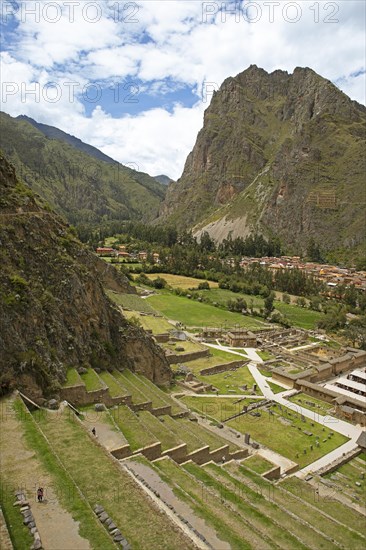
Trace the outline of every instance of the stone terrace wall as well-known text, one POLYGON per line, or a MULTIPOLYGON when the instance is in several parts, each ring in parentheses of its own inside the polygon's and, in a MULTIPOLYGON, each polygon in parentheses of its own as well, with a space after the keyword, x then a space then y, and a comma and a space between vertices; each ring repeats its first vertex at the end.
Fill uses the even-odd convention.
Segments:
POLYGON ((209 351, 210 350, 206 349, 204 350, 188 353, 182 353, 178 354, 170 353, 166 355, 167 360, 169 364, 169 365, 174 364, 192 361, 201 358, 206 357, 209 355, 209 351))
POLYGON ((208 367, 200 371, 200 375, 210 375, 225 372, 231 370, 236 369, 248 363, 245 359, 244 357, 243 360, 239 361, 234 361, 227 363, 216 365, 212 367, 208 367))
POLYGON ((275 480, 280 478, 281 474, 281 467, 279 466, 277 466, 262 474, 262 478, 263 477, 268 480, 275 480))
POLYGON ((76 406, 82 406, 91 405, 97 403, 104 403, 107 407, 111 407, 115 405, 124 404, 130 406, 132 403, 132 399, 131 395, 127 395, 119 397, 112 397, 109 392, 108 388, 103 388, 93 391, 87 391, 84 384, 75 386, 65 387, 60 390, 60 399, 69 401, 72 404, 76 406))

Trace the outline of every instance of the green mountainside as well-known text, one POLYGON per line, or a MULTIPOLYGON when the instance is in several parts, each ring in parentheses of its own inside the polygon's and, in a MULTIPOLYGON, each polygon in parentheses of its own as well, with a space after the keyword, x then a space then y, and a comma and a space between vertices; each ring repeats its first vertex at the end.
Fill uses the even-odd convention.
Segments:
POLYGON ((59 213, 75 226, 85 225, 93 228, 102 222, 129 220, 136 220, 150 222, 157 217, 160 204, 165 195, 166 187, 147 174, 133 170, 114 161, 96 149, 55 128, 37 123, 24 117, 13 118, 5 113, 0 113, 0 147, 15 167, 19 176, 31 189, 40 195, 59 213))
POLYGON ((60 384, 65 380, 67 367, 92 367, 103 369, 130 367, 157 382, 170 380, 170 371, 163 352, 143 330, 130 324, 108 298, 103 288, 126 293, 136 293, 127 281, 114 267, 107 265, 78 241, 71 228, 25 185, 17 179, 14 168, 0 152, 0 254, 1 258, 0 281, 0 394, 15 386, 32 396, 47 395, 56 395, 60 384))
POLYGON ((355 257, 365 246, 365 144, 366 108, 349 98, 331 83, 308 68, 296 68, 292 74, 278 70, 270 74, 254 65, 235 77, 226 79, 218 92, 214 93, 211 103, 204 115, 204 123, 193 150, 189 155, 181 179, 169 186, 166 198, 161 207, 159 222, 175 222, 179 228, 193 227, 197 235, 206 230, 217 242, 229 237, 246 236, 251 233, 260 233, 268 237, 277 234, 289 252, 304 253, 310 237, 319 243, 325 252, 333 251, 341 258, 355 257))

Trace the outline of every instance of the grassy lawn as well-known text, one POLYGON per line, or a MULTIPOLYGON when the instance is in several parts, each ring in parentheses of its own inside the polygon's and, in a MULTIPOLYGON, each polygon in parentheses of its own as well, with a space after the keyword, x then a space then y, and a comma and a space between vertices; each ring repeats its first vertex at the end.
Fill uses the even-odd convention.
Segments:
POLYGON ((160 293, 146 298, 152 307, 159 311, 168 318, 182 323, 187 326, 214 327, 225 325, 229 327, 236 325, 248 328, 263 327, 257 321, 241 314, 231 312, 220 309, 209 304, 201 303, 184 297, 160 293))
POLYGON ((283 387, 275 383, 267 380, 267 383, 272 390, 274 394, 280 393, 287 390, 283 387))
POLYGON ((127 308, 137 312, 156 313, 154 309, 152 308, 150 303, 146 300, 137 295, 133 294, 116 293, 115 291, 106 290, 107 294, 112 301, 123 308, 127 308))
POLYGON ((86 387, 86 391, 90 391, 98 390, 104 387, 101 381, 96 373, 93 369, 89 368, 87 373, 83 374, 80 375, 81 378, 86 387))
POLYGON ((223 359, 222 363, 225 363, 233 361, 237 361, 242 359, 244 362, 246 359, 246 357, 243 357, 233 353, 227 352, 223 350, 215 348, 210 347, 210 354, 215 357, 217 357, 221 359, 223 359))
POLYGON ((237 403, 238 399, 236 397, 230 398, 218 398, 206 396, 204 397, 186 396, 181 398, 184 403, 192 410, 215 421, 220 422, 224 421, 228 418, 242 411, 244 405, 248 405, 257 400, 246 398, 237 403))
POLYGON ((253 417, 250 413, 239 417, 228 422, 227 425, 243 433, 250 433, 252 438, 282 455, 296 462, 302 467, 314 461, 338 447, 346 442, 347 438, 335 432, 331 437, 332 430, 320 424, 307 419, 303 422, 300 415, 295 412, 284 407, 280 410, 278 406, 272 405, 270 409, 274 414, 272 415, 265 411, 261 411, 261 417, 253 417), (315 443, 318 437, 319 445, 318 448, 315 443), (304 434, 304 430, 313 435, 304 434))
POLYGON ((81 379, 80 376, 75 368, 69 368, 67 371, 67 376, 66 381, 63 387, 66 387, 83 384, 81 379))
POLYGON ((295 403, 305 408, 313 411, 323 416, 329 413, 334 407, 332 404, 314 398, 303 393, 300 393, 288 399, 291 403, 295 403))
POLYGON ((106 371, 102 371, 99 375, 103 382, 108 386, 110 395, 113 397, 117 397, 121 396, 126 395, 125 391, 124 390, 116 380, 112 374, 106 371))
MULTIPOLYGON (((227 358, 222 358, 215 355, 210 355, 212 356, 204 357, 200 358, 193 361, 185 362, 186 365, 193 373, 198 374, 203 369, 227 363, 234 361, 240 360, 240 357, 234 355, 230 356, 229 354, 227 358)), ((243 357, 243 361, 245 360, 243 357)), ((211 353, 211 348, 210 351, 211 353)))
MULTIPOLYGON (((66 469, 70 472, 91 505, 97 502, 101 504, 130 543, 133 548, 143 548, 147 550, 160 549, 170 550, 177 547, 182 547, 194 548, 179 532, 172 529, 170 524, 165 517, 157 513, 150 500, 146 499, 127 473, 121 468, 119 464, 108 457, 103 450, 90 436, 73 416, 63 413, 56 422, 49 421, 48 416, 40 423, 42 428, 66 469)), ((98 549, 104 548, 116 548, 110 537, 95 517, 92 511, 88 508, 90 514, 94 516, 93 548, 98 549), (98 528, 102 530, 105 540, 96 540, 98 528)), ((69 500, 71 505, 78 495, 76 491, 69 500)), ((59 473, 64 471, 58 465, 59 473)))
POLYGON ((245 466, 246 466, 255 472, 259 474, 262 474, 268 471, 275 466, 274 465, 274 464, 270 462, 258 455, 254 455, 244 460, 246 461, 245 462, 245 466))
MULTIPOLYGON (((181 289, 197 288, 199 284, 207 280, 189 277, 178 275, 163 273, 155 273, 151 274, 147 274, 148 279, 156 279, 158 276, 166 280, 167 284, 173 288, 183 288, 181 289)), ((211 288, 218 288, 218 283, 211 281, 207 281, 211 288)))
MULTIPOLYGON (((217 374, 207 375, 196 375, 198 379, 208 384, 212 384, 217 389, 219 394, 226 394, 230 393, 238 395, 239 394, 245 394, 251 392, 255 382, 246 365, 233 371, 230 371, 217 374), (242 385, 247 385, 247 390, 242 389, 242 385)), ((256 394, 260 394, 259 389, 256 394)))
POLYGON ((127 406, 121 405, 115 409, 111 409, 110 413, 119 429, 120 429, 130 445, 131 449, 134 451, 157 442, 158 440, 155 436, 145 425, 139 421, 139 413, 133 413, 127 406))
POLYGON ((206 348, 198 343, 188 340, 184 341, 174 342, 169 342, 162 344, 161 344, 164 349, 167 349, 177 354, 181 354, 188 353, 205 350, 206 348), (184 348, 184 350, 183 351, 179 351, 175 348, 184 348))
POLYGON ((124 311, 124 316, 128 319, 134 317, 138 319, 145 330, 151 330, 153 334, 160 334, 168 332, 174 329, 173 325, 168 322, 164 317, 156 317, 152 315, 141 315, 136 311, 124 311))
POLYGON ((272 359, 276 359, 274 358, 276 357, 269 352, 264 350, 262 351, 256 350, 257 354, 260 356, 263 361, 267 361, 272 359))

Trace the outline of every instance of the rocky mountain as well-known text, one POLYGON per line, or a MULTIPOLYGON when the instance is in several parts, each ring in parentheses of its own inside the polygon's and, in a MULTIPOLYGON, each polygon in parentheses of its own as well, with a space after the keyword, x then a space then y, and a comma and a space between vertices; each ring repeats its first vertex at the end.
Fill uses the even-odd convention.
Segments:
POLYGON ((157 383, 169 382, 171 372, 162 351, 143 330, 130 324, 108 298, 104 291, 104 287, 123 292, 135 292, 126 279, 111 266, 106 265, 78 241, 71 228, 25 185, 18 180, 13 166, 0 153, 0 251, 1 259, 0 282, 0 390, 4 392, 15 386, 27 391, 28 395, 38 396, 42 393, 47 396, 57 395, 58 386, 64 381, 67 366, 86 367, 91 366, 103 369, 128 367, 144 374, 157 383))
POLYGON ((160 204, 165 195, 166 187, 147 174, 133 170, 114 161, 95 148, 88 145, 56 128, 40 124, 26 117, 13 118, 5 113, 0 113, 0 147, 13 164, 22 180, 34 191, 43 197, 59 213, 75 226, 83 226, 95 227, 110 221, 134 220, 150 222, 157 217, 160 204))
POLYGON ((265 236, 278 235, 288 252, 304 252, 311 237, 326 251, 332 251, 342 257, 354 257, 364 249, 365 241, 365 148, 366 108, 350 99, 330 82, 308 68, 296 68, 292 74, 279 70, 270 74, 254 65, 235 77, 226 79, 219 90, 213 94, 211 103, 204 115, 204 123, 193 150, 187 158, 182 176, 177 182, 170 185, 160 211, 160 221, 174 222, 180 227, 193 227, 196 234, 208 231, 218 242, 227 237, 246 236, 251 233, 260 233, 265 236))
POLYGON ((161 174, 163 175, 154 176, 154 179, 160 183, 167 186, 174 181, 169 177, 165 175, 161 174))

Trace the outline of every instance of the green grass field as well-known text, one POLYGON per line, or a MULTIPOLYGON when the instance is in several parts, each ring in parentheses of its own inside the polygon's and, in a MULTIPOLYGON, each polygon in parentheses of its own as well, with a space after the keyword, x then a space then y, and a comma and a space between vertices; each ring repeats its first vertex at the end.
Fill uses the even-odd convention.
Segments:
POLYGON ((148 301, 135 294, 131 294, 117 293, 113 291, 107 290, 106 292, 110 299, 118 305, 123 308, 127 308, 137 312, 156 313, 156 312, 148 301))
POLYGON ((126 395, 126 393, 119 383, 117 381, 115 377, 110 373, 106 371, 102 371, 99 375, 102 380, 108 386, 110 395, 113 397, 117 397, 121 396, 126 395))
POLYGON ((314 398, 303 393, 300 393, 288 399, 291 403, 295 403, 305 408, 313 411, 323 416, 329 413, 334 407, 332 404, 314 398))
POLYGON ((245 394, 251 392, 255 382, 247 367, 243 366, 233 371, 230 371, 217 374, 207 375, 196 375, 198 379, 208 384, 211 384, 218 389, 219 394, 226 394, 230 393, 235 394, 245 394), (246 390, 242 388, 243 385, 248 385, 246 390))
POLYGON ((282 407, 282 411, 276 406, 272 405, 271 410, 274 414, 262 411, 260 417, 254 417, 249 414, 244 415, 230 421, 226 424, 242 433, 250 433, 252 438, 297 463, 303 467, 345 443, 347 438, 320 424, 307 419, 303 422, 300 415, 292 410, 282 407), (304 431, 313 434, 307 436, 304 431), (315 446, 318 437, 319 446, 315 446))
POLYGON ((228 327, 232 327, 236 325, 248 328, 258 328, 263 326, 257 321, 247 316, 223 310, 211 305, 188 299, 188 298, 165 293, 155 294, 146 299, 153 308, 159 311, 169 319, 178 321, 187 326, 209 327, 215 327, 224 325, 228 327))
POLYGON ((183 288, 181 289, 197 288, 200 283, 204 282, 208 282, 211 288, 217 288, 219 283, 191 277, 189 277, 165 273, 154 273, 152 274, 147 274, 148 279, 155 279, 159 277, 163 278, 167 283, 167 284, 173 288, 183 288))
POLYGON ((151 315, 142 315, 136 311, 126 311, 125 309, 124 314, 127 319, 136 318, 140 321, 142 327, 146 330, 151 330, 153 334, 160 334, 168 332, 174 329, 174 326, 167 321, 164 317, 158 316, 158 317, 151 315))
POLYGON ((268 471, 275 466, 274 465, 274 464, 265 459, 258 455, 253 455, 246 459, 245 460, 243 464, 255 472, 259 474, 262 474, 268 471))

